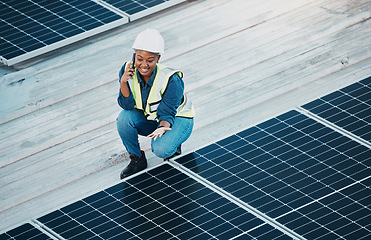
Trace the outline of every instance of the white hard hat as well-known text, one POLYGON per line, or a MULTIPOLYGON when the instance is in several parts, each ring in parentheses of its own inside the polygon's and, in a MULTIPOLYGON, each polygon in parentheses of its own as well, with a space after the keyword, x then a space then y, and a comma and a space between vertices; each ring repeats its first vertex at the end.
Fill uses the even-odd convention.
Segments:
POLYGON ((154 29, 147 29, 139 33, 134 42, 132 48, 136 50, 144 50, 149 52, 163 54, 164 52, 164 40, 159 31, 154 29))

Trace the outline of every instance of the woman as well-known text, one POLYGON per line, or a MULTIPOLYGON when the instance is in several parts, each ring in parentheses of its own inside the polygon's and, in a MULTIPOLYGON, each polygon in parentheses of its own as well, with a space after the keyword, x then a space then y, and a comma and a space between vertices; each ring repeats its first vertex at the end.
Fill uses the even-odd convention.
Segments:
POLYGON ((132 47, 135 52, 132 62, 123 64, 119 74, 120 84, 118 103, 123 109, 117 119, 117 128, 123 144, 130 155, 130 164, 121 172, 120 177, 122 179, 146 168, 147 162, 144 151, 140 150, 138 135, 146 136, 151 138, 151 147, 154 154, 159 157, 167 160, 173 156, 181 153, 181 144, 188 139, 191 134, 193 127, 194 108, 192 104, 184 94, 184 83, 182 78, 183 74, 179 71, 171 69, 159 63, 160 58, 164 51, 164 41, 161 35, 157 30, 152 29, 148 29, 137 35, 132 47))

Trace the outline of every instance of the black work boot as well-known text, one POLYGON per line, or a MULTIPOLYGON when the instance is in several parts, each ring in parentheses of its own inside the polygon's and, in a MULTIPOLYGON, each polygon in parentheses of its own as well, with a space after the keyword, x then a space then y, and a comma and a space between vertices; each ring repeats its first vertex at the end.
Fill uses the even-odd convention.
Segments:
POLYGON ((140 158, 137 156, 133 154, 130 154, 130 158, 131 160, 128 166, 121 172, 120 177, 122 179, 140 171, 146 168, 147 168, 147 161, 145 156, 144 151, 141 151, 142 155, 140 158))
POLYGON ((168 161, 172 158, 176 156, 181 154, 181 146, 180 144, 177 148, 176 152, 170 157, 164 159, 164 161, 168 161))

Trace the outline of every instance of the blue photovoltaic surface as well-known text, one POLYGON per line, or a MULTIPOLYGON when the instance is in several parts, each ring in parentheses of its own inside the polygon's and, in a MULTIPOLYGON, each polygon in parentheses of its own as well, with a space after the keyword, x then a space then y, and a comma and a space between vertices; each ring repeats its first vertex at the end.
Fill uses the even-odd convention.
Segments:
POLYGON ((103 31, 128 22, 129 18, 133 20, 178 3, 181 1, 161 0, 112 0, 100 1, 105 7, 91 0, 57 0, 53 1, 45 0, 26 0, 22 1, 14 0, 0 0, 0 56, 3 63, 10 65, 19 62, 65 45, 82 39, 103 31), (113 10, 113 6, 123 12, 118 14, 119 11, 113 10), (163 5, 157 8, 153 8, 160 5, 163 5))
POLYGON ((308 239, 371 239, 371 168, 371 150, 347 137, 296 111, 291 111, 222 140, 176 160, 179 163, 253 207, 304 237, 308 239))
POLYGON ((74 203, 37 219, 41 223, 66 239, 195 239, 229 239, 240 236, 238 239, 293 239, 272 226, 259 219, 242 208, 183 173, 166 164, 161 166, 74 203))
POLYGON ((115 13, 90 0, 54 0, 56 1, 40 0, 36 1, 0 0, 0 30, 1 34, 0 39, 0 55, 8 60, 44 47, 80 34, 114 21, 121 19, 122 17, 115 13))
POLYGON ((0 235, 0 240, 49 240, 53 239, 51 238, 29 223, 26 223, 22 225, 11 230, 0 235))
POLYGON ((327 95, 311 102, 303 106, 303 108, 315 114, 340 127, 360 137, 369 142, 371 142, 371 77, 368 78, 327 95))
MULTIPOLYGON (((212 144, 175 160, 175 163, 165 164, 123 182, 37 219, 40 225, 51 230, 66 239, 256 239, 288 239, 299 235, 306 239, 326 240, 339 239, 353 239, 362 240, 371 239, 371 149, 345 135, 343 131, 336 131, 297 111, 293 110, 212 144), (193 172, 201 177, 196 179, 185 174, 171 166, 181 164, 186 172, 193 172), (248 212, 247 208, 259 210, 269 224, 248 212), (220 195, 218 190, 205 183, 205 179, 224 190, 224 195, 220 195), (241 205, 245 203, 246 209, 225 197, 238 198, 241 205), (290 236, 276 229, 282 229, 277 223, 286 227, 285 233, 291 232, 290 236)), ((323 98, 334 106, 347 102, 340 101, 337 96, 343 99, 348 96, 369 105, 368 89, 370 85, 370 77, 323 98)), ((339 108, 366 121, 368 115, 359 107, 356 112, 348 106, 339 108)))
POLYGON ((170 0, 104 0, 104 1, 113 6, 130 15, 132 15, 143 11, 150 8, 169 1, 170 0))

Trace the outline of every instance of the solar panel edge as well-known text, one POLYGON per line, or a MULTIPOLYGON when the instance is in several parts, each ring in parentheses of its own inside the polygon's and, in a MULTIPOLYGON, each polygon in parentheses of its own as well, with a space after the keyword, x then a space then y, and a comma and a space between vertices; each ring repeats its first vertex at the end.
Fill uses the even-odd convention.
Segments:
POLYGON ((46 234, 53 239, 57 240, 61 238, 59 235, 49 228, 44 225, 40 222, 35 219, 31 219, 32 223, 40 229, 46 234))
POLYGON ((172 0, 168 1, 168 0, 165 2, 152 7, 146 9, 133 14, 130 14, 125 12, 129 17, 130 21, 134 21, 144 17, 160 11, 177 5, 184 2, 187 2, 187 0, 172 0))
POLYGON ((305 238, 288 228, 272 218, 263 213, 241 200, 219 187, 215 184, 202 177, 185 167, 179 163, 171 160, 168 164, 170 165, 194 179, 198 179, 196 181, 202 184, 206 187, 211 189, 218 194, 241 207, 249 212, 266 223, 275 228, 294 239, 300 239, 304 240, 305 238))
POLYGON ((73 36, 59 41, 54 43, 23 54, 12 58, 8 59, 0 55, 0 62, 7 66, 11 66, 33 58, 52 51, 62 47, 64 47, 77 42, 93 36, 110 30, 125 24, 129 22, 129 18, 125 17, 119 18, 121 19, 106 24, 92 29, 88 31, 73 36))
POLYGON ((125 17, 129 20, 127 21, 130 22, 130 15, 116 7, 106 2, 106 0, 93 0, 91 1, 95 2, 100 5, 121 16, 125 17))
POLYGON ((369 148, 371 148, 371 143, 359 136, 358 136, 351 132, 329 121, 314 113, 313 113, 306 109, 301 106, 297 107, 297 108, 299 112, 316 121, 347 137, 369 148))

